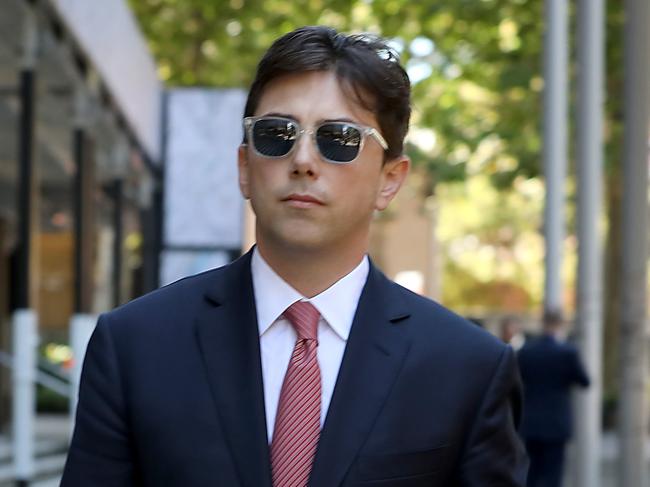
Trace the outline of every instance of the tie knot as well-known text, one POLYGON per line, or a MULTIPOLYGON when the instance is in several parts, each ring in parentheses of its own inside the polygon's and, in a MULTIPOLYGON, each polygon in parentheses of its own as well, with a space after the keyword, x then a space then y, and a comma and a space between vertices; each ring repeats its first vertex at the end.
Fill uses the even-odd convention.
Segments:
POLYGON ((317 340, 317 330, 320 313, 311 303, 302 301, 297 301, 287 308, 283 315, 288 319, 295 329, 299 339, 308 339, 317 340))

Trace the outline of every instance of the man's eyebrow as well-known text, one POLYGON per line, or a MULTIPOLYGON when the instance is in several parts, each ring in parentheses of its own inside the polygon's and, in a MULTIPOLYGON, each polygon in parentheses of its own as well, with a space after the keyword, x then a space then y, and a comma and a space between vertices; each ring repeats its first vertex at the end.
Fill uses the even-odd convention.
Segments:
MULTIPOLYGON (((333 122, 343 122, 355 124, 360 124, 360 122, 351 118, 343 116, 343 117, 328 118, 320 119, 316 124, 316 125, 324 123, 333 122)), ((299 124, 300 122, 299 118, 294 115, 285 113, 275 112, 270 112, 265 114, 261 116, 268 117, 275 117, 284 118, 297 121, 299 124)))
POLYGON ((359 124, 359 122, 355 120, 351 119, 347 117, 341 117, 337 118, 325 119, 320 120, 320 123, 329 122, 346 122, 355 124, 359 124))
POLYGON ((299 120, 294 115, 283 113, 275 112, 271 112, 263 115, 265 117, 276 117, 289 119, 297 121, 299 120))

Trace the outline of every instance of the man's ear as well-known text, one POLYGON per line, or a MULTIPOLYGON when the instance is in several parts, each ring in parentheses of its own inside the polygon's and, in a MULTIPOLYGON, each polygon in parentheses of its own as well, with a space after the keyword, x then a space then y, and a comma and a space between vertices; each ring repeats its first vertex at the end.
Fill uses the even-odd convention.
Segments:
POLYGON ((410 159, 404 154, 386 162, 382 168, 381 185, 377 197, 375 208, 380 211, 384 210, 395 196, 401 187, 407 176, 410 168, 410 159))
POLYGON ((245 199, 250 199, 249 174, 248 153, 246 144, 240 144, 238 151, 238 175, 240 191, 242 195, 245 199))

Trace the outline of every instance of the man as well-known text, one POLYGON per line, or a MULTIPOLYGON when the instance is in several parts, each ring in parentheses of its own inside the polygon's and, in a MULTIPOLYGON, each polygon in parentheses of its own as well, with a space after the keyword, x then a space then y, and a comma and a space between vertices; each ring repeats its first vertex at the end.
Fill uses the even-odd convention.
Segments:
POLYGON ((256 213, 256 247, 230 265, 177 282, 101 317, 90 343, 84 367, 76 425, 62 486, 248 486, 252 487, 421 486, 523 486, 527 460, 516 431, 520 410, 520 385, 512 349, 438 305, 387 280, 366 256, 370 223, 375 211, 385 209, 407 176, 409 161, 402 151, 410 113, 410 89, 407 75, 390 49, 381 40, 366 36, 346 36, 326 27, 304 27, 277 39, 261 61, 245 107, 245 141, 239 149, 239 184, 256 213))
POLYGON ((524 387, 525 407, 522 424, 522 432, 531 461, 528 482, 529 487, 559 487, 562 481, 565 445, 571 436, 572 424, 570 396, 571 387, 577 385, 584 387, 589 387, 589 379, 575 347, 562 341, 563 321, 561 314, 549 311, 544 318, 544 333, 538 339, 526 344, 519 352, 518 356, 524 387))

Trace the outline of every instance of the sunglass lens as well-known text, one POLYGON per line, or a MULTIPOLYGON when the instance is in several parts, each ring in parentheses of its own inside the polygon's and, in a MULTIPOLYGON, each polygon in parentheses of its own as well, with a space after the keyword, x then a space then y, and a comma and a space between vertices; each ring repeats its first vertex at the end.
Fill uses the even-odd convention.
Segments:
POLYGON ((322 154, 327 160, 344 163, 350 162, 356 158, 359 152, 362 136, 361 132, 356 127, 343 123, 328 123, 320 126, 316 132, 316 139, 318 147, 322 154))
POLYGON ((296 124, 289 120, 273 118, 260 119, 255 122, 252 129, 252 137, 255 148, 260 154, 270 157, 281 157, 287 154, 291 149, 296 139, 298 131, 296 124))

